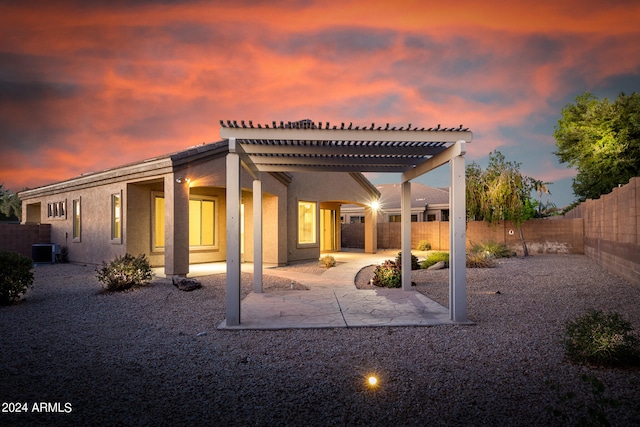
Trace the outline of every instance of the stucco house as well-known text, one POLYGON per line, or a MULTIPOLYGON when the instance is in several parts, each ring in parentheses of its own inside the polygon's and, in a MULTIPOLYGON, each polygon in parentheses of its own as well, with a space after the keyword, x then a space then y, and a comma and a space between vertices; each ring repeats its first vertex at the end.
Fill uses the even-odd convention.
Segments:
MULTIPOLYGON (((444 221, 449 221, 449 188, 436 188, 419 183, 411 182, 411 222, 444 221)), ((379 223, 394 222, 401 222, 401 184, 380 184, 375 187, 380 192, 379 205, 379 211, 377 217, 379 223)), ((358 205, 344 205, 341 210, 342 215, 341 222, 348 224, 365 222, 365 208, 358 205)))
MULTIPOLYGON (((164 266, 166 276, 188 273, 188 264, 226 261, 226 157, 229 152, 228 140, 199 145, 179 152, 97 172, 87 173, 72 179, 21 192, 23 223, 51 223, 52 242, 68 248, 69 261, 96 264, 126 253, 147 255, 153 266, 164 266)), ((353 172, 327 174, 319 172, 271 172, 262 176, 262 211, 263 259, 264 264, 278 265, 319 258, 322 251, 340 251, 340 209, 343 204, 368 205, 379 197, 379 192, 361 173, 353 172)), ((253 180, 243 168, 241 174, 241 216, 240 241, 242 261, 253 262, 253 180)))

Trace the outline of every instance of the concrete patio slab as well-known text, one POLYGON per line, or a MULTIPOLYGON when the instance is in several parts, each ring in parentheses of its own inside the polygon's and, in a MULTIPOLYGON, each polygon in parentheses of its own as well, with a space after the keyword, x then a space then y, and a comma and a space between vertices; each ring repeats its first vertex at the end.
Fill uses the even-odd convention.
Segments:
POLYGON ((448 309, 416 291, 407 291, 383 288, 372 290, 361 290, 356 288, 354 281, 356 274, 364 267, 376 264, 395 257, 395 253, 384 253, 373 255, 356 252, 341 252, 332 254, 340 264, 319 275, 314 275, 280 269, 266 269, 265 274, 291 278, 309 287, 309 291, 284 291, 260 293, 251 293, 241 301, 241 316, 240 325, 228 327, 225 320, 217 328, 233 330, 254 329, 331 328, 342 327, 415 326, 431 326, 457 323, 450 320, 448 309))

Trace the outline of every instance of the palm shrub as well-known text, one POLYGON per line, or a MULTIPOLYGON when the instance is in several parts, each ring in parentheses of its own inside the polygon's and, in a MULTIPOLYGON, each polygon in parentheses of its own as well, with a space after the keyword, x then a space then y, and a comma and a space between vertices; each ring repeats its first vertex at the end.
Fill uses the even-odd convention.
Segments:
POLYGON ((122 291, 137 286, 147 285, 153 276, 149 261, 144 253, 136 257, 128 253, 123 256, 118 256, 109 263, 103 262, 101 268, 97 269, 97 278, 105 287, 109 291, 122 291))
POLYGON ((485 242, 479 243, 474 243, 471 248, 470 252, 483 252, 495 258, 509 257, 513 255, 513 251, 507 247, 506 243, 499 243, 495 241, 489 241, 485 242))
POLYGON ((492 268, 496 266, 495 262, 492 256, 484 252, 471 252, 466 255, 466 268, 492 268))
MULTIPOLYGON (((420 267, 417 256, 411 254, 411 270, 416 270, 420 268, 420 267)), ((398 252, 397 257, 396 255, 395 263, 397 264, 398 268, 401 268, 402 264, 402 252, 398 252)))
POLYGON ((387 260, 382 264, 375 267, 372 283, 374 286, 391 288, 400 288, 402 283, 402 275, 400 267, 393 260, 387 260))
POLYGON ((0 305, 10 305, 19 299, 33 284, 34 278, 32 270, 33 266, 33 261, 29 258, 11 251, 0 251, 0 305))
POLYGON ((422 262, 420 266, 422 269, 426 269, 435 264, 441 261, 443 261, 448 264, 449 262, 449 252, 434 252, 429 254, 426 259, 422 262))
POLYGON ((564 342, 566 355, 571 360, 577 363, 610 366, 631 364, 637 362, 640 354, 638 338, 634 335, 632 325, 618 313, 614 312, 606 313, 600 310, 592 310, 566 324, 564 342))

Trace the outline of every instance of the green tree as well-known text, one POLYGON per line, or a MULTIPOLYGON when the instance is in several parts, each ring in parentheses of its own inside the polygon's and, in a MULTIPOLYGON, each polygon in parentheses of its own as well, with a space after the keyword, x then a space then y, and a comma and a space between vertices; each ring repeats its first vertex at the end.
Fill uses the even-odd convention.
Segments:
POLYGON ((0 219, 8 219, 21 220, 21 202, 17 195, 3 188, 3 184, 0 184, 0 219))
POLYGON ((513 220, 523 247, 524 256, 528 256, 528 250, 521 226, 524 221, 534 216, 535 212, 536 201, 531 201, 530 195, 534 187, 534 179, 524 176, 520 172, 521 163, 508 161, 498 150, 491 152, 488 167, 483 171, 481 167, 473 162, 466 167, 466 194, 467 218, 474 220, 484 220, 491 224, 504 220, 513 220))
POLYGON ((580 201, 597 198, 603 194, 607 194, 620 184, 626 184, 630 178, 640 175, 640 94, 635 92, 628 97, 622 92, 613 103, 606 98, 600 100, 589 92, 576 97, 575 104, 569 104, 563 108, 562 115, 555 128, 554 135, 558 149, 555 153, 560 162, 576 168, 577 174, 572 186, 574 193, 580 201))

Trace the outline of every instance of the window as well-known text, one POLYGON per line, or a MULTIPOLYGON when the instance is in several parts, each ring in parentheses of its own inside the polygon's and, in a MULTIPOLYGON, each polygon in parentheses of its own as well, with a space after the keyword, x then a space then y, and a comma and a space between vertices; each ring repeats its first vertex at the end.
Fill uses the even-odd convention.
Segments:
POLYGON ((189 246, 214 246, 215 242, 215 201, 207 199, 189 199, 189 246))
POLYGON ((66 201, 61 201, 59 202, 47 203, 47 218, 56 218, 61 219, 66 218, 66 201))
MULTIPOLYGON (((401 215, 389 215, 389 222, 401 222, 401 215)), ((414 214, 412 215, 411 216, 411 222, 417 222, 418 217, 416 216, 418 215, 414 214)))
POLYGON ((81 238, 81 199, 73 200, 73 242, 79 242, 81 238))
POLYGON ((360 223, 365 223, 365 217, 363 216, 351 216, 350 218, 350 222, 351 224, 360 223))
POLYGON ((300 201, 298 203, 298 244, 317 244, 316 233, 316 202, 300 201))
POLYGON ((441 210, 441 221, 449 221, 449 211, 448 209, 446 210, 441 210))
POLYGON ((165 244, 165 220, 164 197, 159 195, 154 195, 154 210, 153 239, 153 248, 164 248, 165 244))
POLYGON ((111 238, 112 242, 118 243, 122 243, 122 198, 121 193, 116 193, 111 195, 111 238))
MULTIPOLYGON (((216 199, 202 197, 200 198, 190 198, 189 203, 189 247, 215 247, 217 243, 216 240, 216 199)), ((153 195, 154 220, 152 226, 152 243, 154 251, 165 247, 165 201, 161 192, 153 195)))

